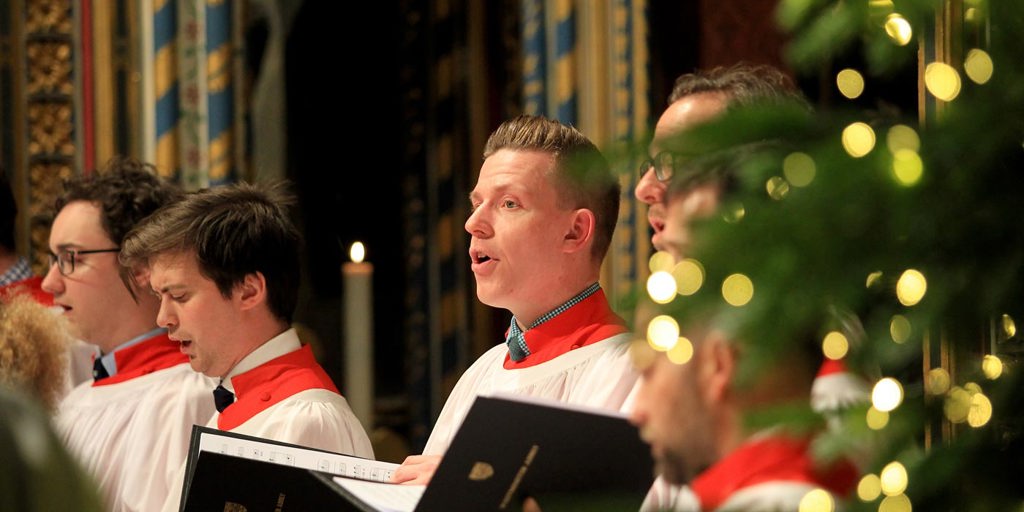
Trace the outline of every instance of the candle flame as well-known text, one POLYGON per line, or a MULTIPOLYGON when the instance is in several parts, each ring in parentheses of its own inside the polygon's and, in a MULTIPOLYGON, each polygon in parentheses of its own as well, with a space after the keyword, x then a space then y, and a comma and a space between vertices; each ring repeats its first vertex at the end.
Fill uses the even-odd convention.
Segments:
POLYGON ((357 241, 352 244, 349 253, 351 261, 356 263, 360 263, 364 260, 365 256, 365 247, 363 243, 357 241))

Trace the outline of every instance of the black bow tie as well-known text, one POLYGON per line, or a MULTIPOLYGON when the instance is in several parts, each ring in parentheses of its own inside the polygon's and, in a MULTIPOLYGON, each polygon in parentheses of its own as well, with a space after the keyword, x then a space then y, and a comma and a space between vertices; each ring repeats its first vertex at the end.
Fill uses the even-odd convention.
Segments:
POLYGON ((235 394, 228 390, 221 385, 218 385, 213 391, 215 406, 218 412, 222 412, 235 401, 235 394))
POLYGON ((110 376, 108 372, 102 363, 102 359, 98 356, 94 359, 93 370, 92 374, 94 381, 98 381, 110 376))

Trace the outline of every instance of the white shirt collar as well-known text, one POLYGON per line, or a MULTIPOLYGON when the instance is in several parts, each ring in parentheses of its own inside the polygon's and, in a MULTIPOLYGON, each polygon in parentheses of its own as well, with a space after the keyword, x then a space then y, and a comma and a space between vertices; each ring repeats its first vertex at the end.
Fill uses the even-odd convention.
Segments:
POLYGON ((301 348, 301 343, 294 328, 290 328, 264 343, 245 357, 230 370, 228 374, 223 380, 222 385, 234 393, 234 389, 230 381, 232 377, 246 372, 267 362, 301 348))

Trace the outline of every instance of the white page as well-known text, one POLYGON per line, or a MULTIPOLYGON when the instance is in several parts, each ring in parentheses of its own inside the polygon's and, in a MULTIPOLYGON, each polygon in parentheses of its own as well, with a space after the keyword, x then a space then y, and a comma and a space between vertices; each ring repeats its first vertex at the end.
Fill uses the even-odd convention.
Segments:
POLYGON ((320 471, 355 478, 379 481, 389 481, 393 472, 399 466, 396 464, 307 449, 260 442, 205 431, 201 433, 199 446, 200 450, 267 462, 320 471))
POLYGON ((335 482, 363 502, 382 512, 413 512, 426 487, 422 485, 406 485, 371 482, 338 477, 334 477, 335 482))

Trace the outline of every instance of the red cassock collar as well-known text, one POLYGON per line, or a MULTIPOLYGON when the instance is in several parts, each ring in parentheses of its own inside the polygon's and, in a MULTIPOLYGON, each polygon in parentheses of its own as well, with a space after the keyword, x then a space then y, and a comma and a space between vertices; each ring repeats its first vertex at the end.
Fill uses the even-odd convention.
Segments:
POLYGON ((697 476, 690 485, 699 499, 703 511, 715 510, 731 496, 742 489, 767 482, 785 482, 806 483, 820 487, 838 496, 846 496, 857 483, 858 474, 856 469, 849 461, 841 460, 826 466, 819 465, 809 453, 810 440, 776 436, 747 443, 697 476))
POLYGON ((124 382, 141 376, 188 362, 188 356, 180 351, 180 344, 169 339, 165 330, 159 334, 141 342, 114 352, 117 369, 117 374, 93 382, 92 386, 97 387, 124 382))
POLYGON ((235 402, 220 414, 217 420, 218 428, 222 430, 231 430, 243 424, 257 414, 293 395, 309 389, 323 389, 338 393, 334 383, 316 361, 309 344, 299 349, 271 360, 244 373, 231 377, 231 382, 236 398, 235 402))
POLYGON ((611 310, 603 290, 600 289, 579 303, 538 326, 522 333, 531 354, 517 363, 507 355, 504 362, 504 369, 516 369, 534 366, 551 360, 572 350, 627 332, 625 322, 611 310))

